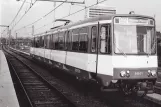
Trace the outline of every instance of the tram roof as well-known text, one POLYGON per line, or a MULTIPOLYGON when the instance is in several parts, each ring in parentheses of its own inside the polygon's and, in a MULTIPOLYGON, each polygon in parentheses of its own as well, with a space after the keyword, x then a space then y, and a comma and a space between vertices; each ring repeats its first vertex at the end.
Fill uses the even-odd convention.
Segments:
POLYGON ((58 28, 53 29, 49 31, 43 32, 45 33, 37 34, 35 35, 45 35, 46 33, 50 33, 56 31, 60 29, 67 29, 72 27, 75 26, 87 23, 91 22, 95 22, 103 20, 111 20, 115 17, 120 17, 118 16, 123 17, 137 17, 148 18, 155 19, 153 17, 144 15, 134 14, 105 14, 107 15, 96 16, 98 17, 87 18, 87 19, 72 23, 70 23, 67 25, 58 27, 58 28))

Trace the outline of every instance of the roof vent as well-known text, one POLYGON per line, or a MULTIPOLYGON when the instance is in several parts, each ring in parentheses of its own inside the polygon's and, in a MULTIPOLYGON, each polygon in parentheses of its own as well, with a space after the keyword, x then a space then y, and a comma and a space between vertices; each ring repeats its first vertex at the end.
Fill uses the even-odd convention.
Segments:
POLYGON ((66 23, 63 25, 68 25, 71 21, 72 20, 62 19, 56 19, 55 22, 58 21, 64 21, 66 23))

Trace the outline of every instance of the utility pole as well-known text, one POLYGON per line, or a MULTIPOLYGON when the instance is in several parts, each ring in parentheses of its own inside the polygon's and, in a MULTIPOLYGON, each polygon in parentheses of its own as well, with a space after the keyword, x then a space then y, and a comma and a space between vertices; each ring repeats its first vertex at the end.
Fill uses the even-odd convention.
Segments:
POLYGON ((34 25, 32 25, 32 38, 34 35, 34 25))
POLYGON ((7 29, 9 38, 9 46, 11 46, 11 30, 9 30, 9 26, 7 29))
MULTIPOLYGON (((0 27, 7 27, 7 31, 9 34, 9 26, 5 25, 0 25, 0 27)), ((1 39, 2 37, 3 31, 1 34, 1 39)), ((4 31, 5 31, 5 30, 4 29, 4 31)))
MULTIPOLYGON (((54 9, 56 6, 56 2, 54 2, 54 9)), ((54 20, 55 20, 55 9, 54 11, 54 20)), ((53 26, 54 28, 55 21, 54 21, 53 26)))
POLYGON ((31 38, 32 41, 30 45, 33 46, 35 44, 34 41, 35 43, 34 38, 35 40, 34 35, 34 24, 32 27, 32 35, 33 41, 31 38))

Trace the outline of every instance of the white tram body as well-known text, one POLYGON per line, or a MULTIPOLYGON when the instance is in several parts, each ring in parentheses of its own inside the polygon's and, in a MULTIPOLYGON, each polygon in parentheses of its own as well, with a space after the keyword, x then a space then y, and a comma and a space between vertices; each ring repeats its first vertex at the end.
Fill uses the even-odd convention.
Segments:
POLYGON ((74 23, 62 26, 51 30, 42 34, 35 35, 33 39, 33 45, 30 49, 31 56, 44 62, 47 63, 53 67, 57 67, 64 70, 69 73, 73 74, 80 79, 95 80, 103 86, 106 87, 110 86, 112 84, 119 84, 122 88, 126 87, 135 87, 139 85, 147 85, 150 81, 150 83, 154 84, 157 77, 157 71, 158 67, 157 58, 156 46, 155 25, 155 21, 152 17, 140 15, 129 14, 125 15, 105 15, 87 19, 74 23))

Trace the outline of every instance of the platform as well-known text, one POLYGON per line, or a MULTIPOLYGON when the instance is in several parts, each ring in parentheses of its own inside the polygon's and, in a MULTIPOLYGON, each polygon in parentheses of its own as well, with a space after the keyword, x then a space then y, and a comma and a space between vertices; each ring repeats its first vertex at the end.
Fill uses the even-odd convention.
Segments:
POLYGON ((0 107, 19 107, 19 104, 16 94, 13 84, 12 80, 8 66, 8 64, 5 57, 4 52, 3 54, 2 50, 0 50, 0 107))
POLYGON ((161 95, 159 94, 154 93, 152 94, 147 94, 145 97, 145 99, 147 99, 151 101, 160 105, 161 105, 161 95))

